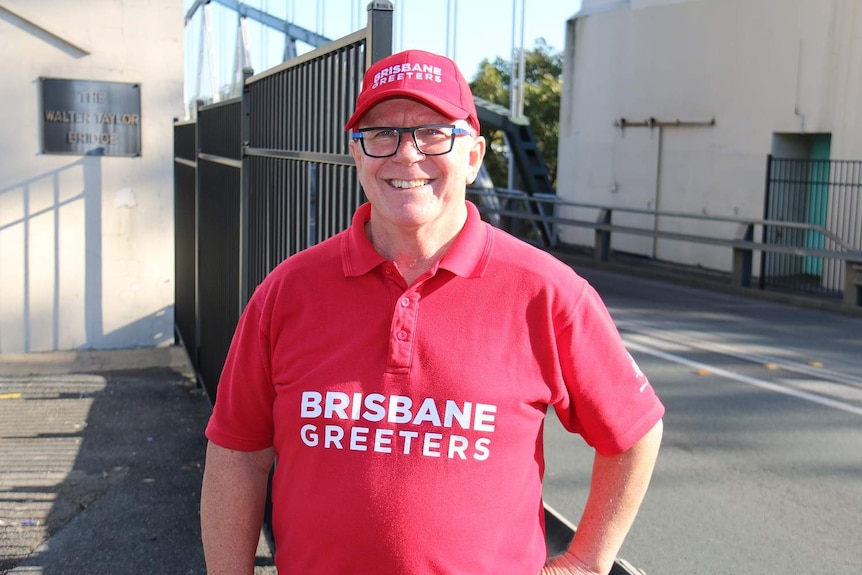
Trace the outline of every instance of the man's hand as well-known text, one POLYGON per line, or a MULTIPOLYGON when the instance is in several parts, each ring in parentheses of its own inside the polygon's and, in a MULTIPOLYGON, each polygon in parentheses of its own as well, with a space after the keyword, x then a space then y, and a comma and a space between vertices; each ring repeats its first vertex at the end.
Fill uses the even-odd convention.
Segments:
POLYGON ((604 575, 604 574, 591 570, 573 554, 568 552, 549 558, 539 575, 604 575))

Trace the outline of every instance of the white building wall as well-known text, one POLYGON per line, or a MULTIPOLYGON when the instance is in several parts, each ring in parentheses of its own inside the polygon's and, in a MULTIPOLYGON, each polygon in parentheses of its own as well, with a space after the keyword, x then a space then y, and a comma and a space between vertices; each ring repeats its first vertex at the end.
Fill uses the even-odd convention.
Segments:
POLYGON ((0 0, 0 178, 0 353, 167 345, 173 341, 174 262, 173 251, 173 151, 172 120, 183 114, 183 17, 181 0, 0 0), (141 157, 54 155, 41 152, 40 123, 40 77, 141 84, 141 157))
MULTIPOLYGON (((858 104, 862 95, 862 0, 584 0, 582 11, 568 23, 560 133, 558 193, 568 200, 624 207, 757 218, 763 215, 766 158, 773 150, 773 134, 832 133, 832 159, 862 159, 862 118, 858 104), (715 126, 616 127, 622 118, 632 122, 703 122, 715 119, 715 126)), ((640 237, 615 237, 613 248, 678 262, 727 271, 731 263, 729 249, 640 237)), ((621 213, 613 215, 616 222, 731 238, 737 226, 621 213)), ((565 233, 563 240, 580 245, 593 242, 589 229, 565 233)), ((595 216, 584 210, 579 217, 595 216)))

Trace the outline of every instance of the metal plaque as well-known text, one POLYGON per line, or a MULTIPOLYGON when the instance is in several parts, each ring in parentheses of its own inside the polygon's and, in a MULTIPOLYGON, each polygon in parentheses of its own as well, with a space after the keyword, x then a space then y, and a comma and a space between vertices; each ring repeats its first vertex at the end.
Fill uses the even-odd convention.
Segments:
POLYGON ((48 154, 136 156, 141 155, 141 110, 140 85, 127 83, 41 78, 42 130, 42 152, 48 154))

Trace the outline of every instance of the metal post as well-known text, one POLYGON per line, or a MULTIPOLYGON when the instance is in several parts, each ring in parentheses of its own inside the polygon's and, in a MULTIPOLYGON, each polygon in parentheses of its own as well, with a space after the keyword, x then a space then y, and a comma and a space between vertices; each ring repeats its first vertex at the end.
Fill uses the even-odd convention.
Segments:
MULTIPOLYGON (((220 101, 220 96, 218 92, 218 65, 216 61, 215 50, 215 44, 212 36, 212 32, 210 20, 210 4, 204 6, 202 23, 203 27, 203 32, 206 36, 206 41, 208 49, 208 59, 210 70, 210 75, 212 94, 212 101, 216 102, 220 101)), ((200 92, 198 92, 198 97, 200 97, 200 92)))
MULTIPOLYGON (((770 187, 773 161, 773 157, 770 153, 767 158, 764 193, 764 197, 763 220, 770 220, 771 185, 770 187)), ((764 291, 765 287, 767 270, 766 265, 767 252, 763 250, 760 257, 759 289, 764 291)), ((762 230, 761 244, 767 244, 768 240, 768 230, 766 225, 763 225, 762 230)))
MULTIPOLYGON (((446 21, 446 44, 445 55, 451 59, 457 61, 457 39, 458 5, 457 0, 447 0, 446 21)), ((402 45, 403 43, 403 30, 402 32, 402 45)))
POLYGON ((658 259, 657 248, 658 250, 658 234, 660 222, 659 212, 661 208, 662 165, 663 155, 663 126, 657 125, 658 135, 656 163, 655 194, 655 204, 654 208, 655 214, 653 220, 653 229, 655 233, 652 240, 652 259, 658 259))
MULTIPOLYGON (((735 287, 750 287, 752 277, 753 251, 751 247, 745 247, 737 246, 733 248, 732 275, 732 282, 735 287)), ((736 239, 748 242, 753 242, 753 236, 754 224, 741 224, 737 234, 736 239)))
POLYGON ((608 209, 602 209, 597 219, 597 227, 595 228, 594 251, 594 257, 597 262, 606 262, 610 260, 611 242, 611 232, 609 228, 612 220, 612 210, 608 209))
POLYGON ((391 2, 384 0, 376 0, 368 3, 368 21, 365 60, 366 58, 366 69, 376 62, 392 54, 393 6, 391 2))
POLYGON ((249 219, 249 198, 250 192, 248 158, 246 151, 250 144, 250 105, 249 92, 247 83, 254 71, 247 66, 243 71, 241 95, 241 170, 240 175, 241 183, 240 198, 238 262, 238 280, 239 284, 238 297, 239 314, 241 313, 250 298, 249 279, 249 258, 250 254, 249 219))
POLYGON ((231 92, 230 97, 242 94, 244 79, 244 73, 246 69, 251 67, 251 60, 249 48, 247 27, 245 17, 239 16, 238 23, 234 66, 231 77, 231 92))
POLYGON ((204 104, 203 100, 198 97, 195 104, 195 142, 194 153, 195 171, 194 194, 194 260, 194 350, 188 350, 196 372, 200 372, 201 366, 200 352, 201 348, 201 321, 200 282, 200 210, 201 203, 200 182, 200 165, 199 158, 201 150, 201 124, 200 109, 204 104))
POLYGON ((520 38, 519 40, 520 44, 519 57, 518 80, 517 103, 515 111, 518 117, 524 116, 525 94, 525 52, 524 48, 525 30, 525 0, 521 0, 521 7, 520 38))
POLYGON ((862 262, 851 260, 845 260, 845 270, 843 301, 847 306, 854 307, 862 305, 862 262))
MULTIPOLYGON (((516 73, 516 28, 517 0, 512 0, 512 19, 511 42, 510 65, 510 95, 509 109, 511 117, 516 117, 517 103, 518 99, 516 94, 517 90, 516 73)), ((515 175, 514 152, 513 148, 507 140, 507 144, 509 151, 507 181, 507 188, 514 189, 515 185, 515 175)))

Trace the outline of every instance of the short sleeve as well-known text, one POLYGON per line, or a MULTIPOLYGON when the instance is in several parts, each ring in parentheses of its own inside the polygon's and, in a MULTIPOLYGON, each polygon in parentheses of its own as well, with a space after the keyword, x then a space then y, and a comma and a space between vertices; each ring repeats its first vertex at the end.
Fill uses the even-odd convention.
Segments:
POLYGON ((269 357, 269 345, 261 310, 262 290, 258 290, 243 312, 233 337, 216 392, 216 400, 206 431, 207 438, 222 447, 242 451, 255 451, 273 446, 273 404, 275 396, 269 357))
POLYGON ((558 350, 565 387, 565 392, 554 408, 562 424, 570 431, 578 433, 601 454, 607 456, 619 454, 630 448, 651 429, 664 416, 664 408, 646 376, 626 349, 623 341, 605 305, 592 287, 587 284, 577 301, 561 313, 557 340, 558 350))

